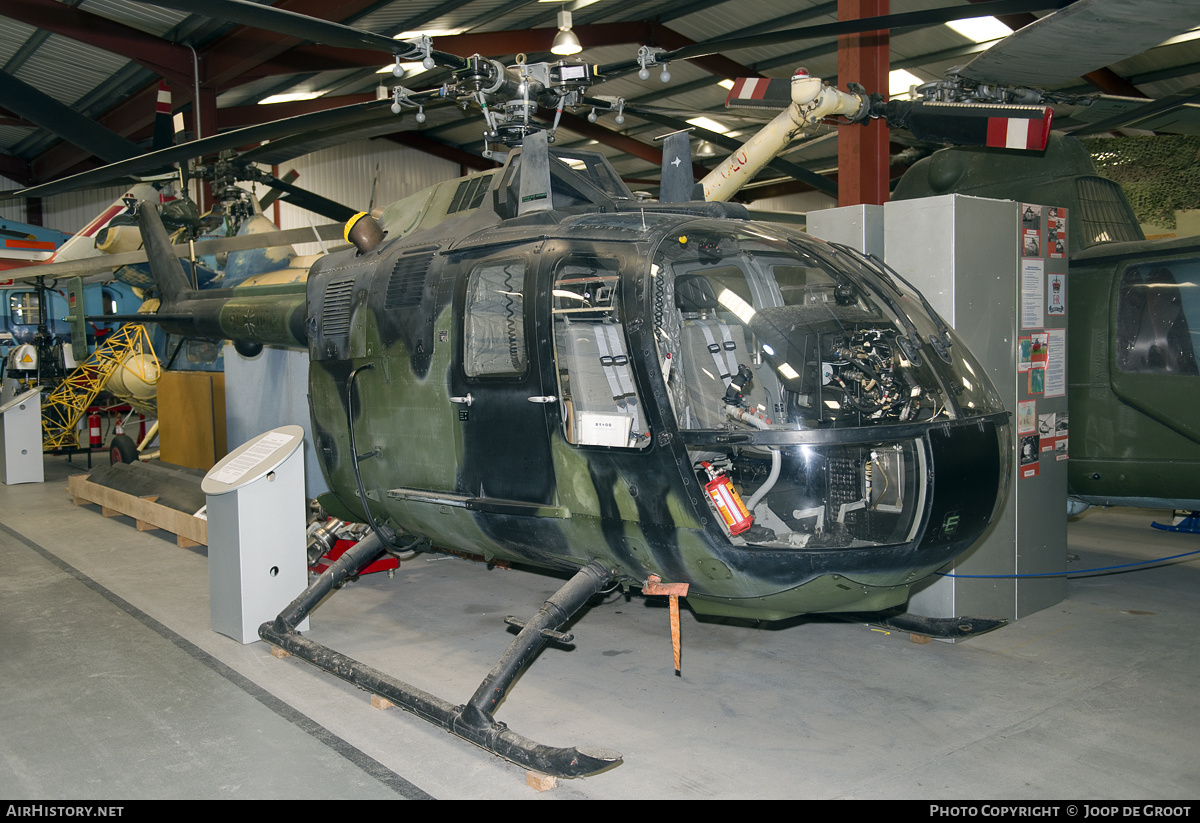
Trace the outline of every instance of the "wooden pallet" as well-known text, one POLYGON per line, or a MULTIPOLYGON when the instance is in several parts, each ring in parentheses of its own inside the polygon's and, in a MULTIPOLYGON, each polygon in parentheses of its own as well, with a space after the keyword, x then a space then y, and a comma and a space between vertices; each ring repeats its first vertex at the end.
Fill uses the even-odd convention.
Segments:
POLYGON ((134 518, 137 530, 163 529, 176 535, 178 546, 185 548, 200 545, 207 545, 207 522, 184 512, 157 504, 157 495, 139 497, 90 482, 87 475, 73 475, 68 478, 68 486, 75 505, 91 503, 100 505, 102 514, 106 517, 125 515, 134 518))

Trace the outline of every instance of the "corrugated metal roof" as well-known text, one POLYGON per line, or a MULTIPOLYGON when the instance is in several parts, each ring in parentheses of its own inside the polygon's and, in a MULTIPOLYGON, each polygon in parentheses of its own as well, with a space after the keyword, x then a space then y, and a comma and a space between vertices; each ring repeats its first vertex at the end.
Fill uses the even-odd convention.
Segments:
POLYGON ((127 0, 83 0, 78 6, 88 11, 114 21, 157 36, 162 36, 188 17, 188 13, 127 0))

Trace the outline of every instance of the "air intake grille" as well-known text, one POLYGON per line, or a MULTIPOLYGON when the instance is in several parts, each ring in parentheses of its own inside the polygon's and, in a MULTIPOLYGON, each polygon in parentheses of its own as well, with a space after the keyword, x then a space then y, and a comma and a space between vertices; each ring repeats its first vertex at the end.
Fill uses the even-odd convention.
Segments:
POLYGON ((492 175, 486 175, 468 179, 459 184, 451 203, 446 214, 452 214, 462 211, 478 208, 492 180, 492 175))
POLYGON ((322 316, 322 330, 325 337, 349 334, 351 308, 354 280, 351 278, 330 283, 325 293, 322 316))
POLYGON ((1080 239, 1084 248, 1105 242, 1120 242, 1144 239, 1135 224, 1131 223, 1119 185, 1111 180, 1087 177, 1075 180, 1080 206, 1079 224, 1082 232, 1080 239))
POLYGON ((433 253, 402 257, 396 263, 389 279, 385 299, 385 311, 408 307, 414 307, 420 305, 424 283, 428 269, 433 259, 433 253))

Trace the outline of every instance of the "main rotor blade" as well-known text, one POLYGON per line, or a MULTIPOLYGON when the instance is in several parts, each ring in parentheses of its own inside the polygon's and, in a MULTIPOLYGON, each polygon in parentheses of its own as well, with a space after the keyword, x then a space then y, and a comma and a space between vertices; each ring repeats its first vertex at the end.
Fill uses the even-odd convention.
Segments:
MULTIPOLYGON (((1071 5, 1015 32, 968 63, 960 72, 961 76, 975 81, 1011 85, 1042 87, 1066 82, 1143 52, 1178 34, 1188 31, 1200 23, 1200 12, 1194 3, 1177 0, 1079 0, 1071 5)), ((971 10, 981 10, 985 4, 971 6, 971 10)))
POLYGON ((7 72, 0 71, 0 105, 27 120, 109 163, 125 159, 139 154, 141 150, 137 145, 82 114, 27 84, 7 72))
POLYGON ((350 125, 374 118, 394 117, 390 111, 390 101, 384 100, 357 104, 319 111, 227 132, 125 160, 55 181, 15 192, 14 197, 43 197, 80 188, 102 184, 129 175, 136 175, 191 158, 259 142, 310 129, 322 129, 350 125))
MULTIPOLYGON (((766 33, 711 40, 660 54, 656 58, 658 63, 690 59, 747 48, 773 45, 801 40, 832 37, 841 35, 908 27, 929 26, 953 20, 992 15, 1002 15, 1059 9, 1069 4, 1072 0, 995 0, 990 2, 879 16, 766 33)), ((640 68, 637 60, 597 67, 597 73, 605 78, 640 68)))
MULTIPOLYGON (((407 42, 364 30, 276 8, 238 0, 134 0, 141 3, 169 8, 264 29, 325 45, 347 48, 381 51, 403 59, 422 58, 424 54, 407 42)), ((464 67, 467 61, 457 56, 435 51, 430 54, 440 65, 455 69, 464 67)))
POLYGON ((1071 132, 1072 136, 1078 137, 1101 133, 1125 127, 1138 128, 1146 128, 1154 124, 1139 125, 1145 121, 1189 104, 1200 102, 1200 90, 1194 89, 1157 100, 1146 102, 1130 110, 1088 124, 1077 130, 1071 132))
POLYGON ((359 211, 273 176, 269 176, 261 182, 275 189, 280 189, 288 194, 281 199, 298 207, 344 224, 359 211))
MULTIPOLYGON (((402 130, 405 124, 404 114, 412 115, 411 110, 405 110, 399 115, 383 115, 351 125, 340 124, 320 130, 308 129, 301 133, 281 138, 244 152, 241 156, 243 160, 271 165, 285 163, 296 157, 332 146, 393 133, 402 130)), ((451 101, 440 97, 440 88, 412 95, 411 99, 424 105, 426 111, 433 111, 443 105, 449 105, 451 101)))

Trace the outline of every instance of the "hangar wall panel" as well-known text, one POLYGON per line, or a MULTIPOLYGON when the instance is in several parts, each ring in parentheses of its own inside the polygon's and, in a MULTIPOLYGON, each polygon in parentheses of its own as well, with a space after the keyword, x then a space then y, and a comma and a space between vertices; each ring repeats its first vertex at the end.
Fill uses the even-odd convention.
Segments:
MULTIPOLYGON (((106 187, 101 189, 61 194, 43 199, 43 222, 46 227, 74 234, 85 226, 110 204, 125 192, 122 187, 106 187)), ((24 199, 0 203, 0 219, 27 222, 24 199)), ((20 188, 20 184, 0 176, 0 189, 20 188)))

